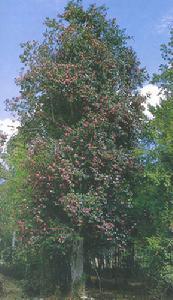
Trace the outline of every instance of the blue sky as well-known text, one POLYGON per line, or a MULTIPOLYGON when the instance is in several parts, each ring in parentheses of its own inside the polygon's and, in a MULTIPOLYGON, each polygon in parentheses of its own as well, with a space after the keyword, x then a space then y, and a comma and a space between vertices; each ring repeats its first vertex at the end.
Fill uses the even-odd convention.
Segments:
MULTIPOLYGON (((21 54, 20 43, 29 40, 36 39, 40 40, 44 28, 43 23, 46 16, 55 17, 57 12, 61 12, 68 1, 64 0, 0 0, 0 40, 1 44, 0 49, 0 121, 10 116, 5 112, 5 108, 3 103, 5 98, 10 98, 17 95, 18 91, 14 83, 14 79, 18 74, 20 70, 19 54, 21 54)), ((93 1, 89 0, 83 0, 85 6, 92 3, 99 5, 105 4, 109 9, 108 13, 110 17, 116 17, 118 23, 122 28, 126 28, 128 34, 133 36, 132 46, 136 51, 141 62, 142 66, 146 66, 149 73, 156 72, 161 61, 160 50, 160 44, 168 41, 170 24, 173 24, 173 0, 97 0, 93 1)))

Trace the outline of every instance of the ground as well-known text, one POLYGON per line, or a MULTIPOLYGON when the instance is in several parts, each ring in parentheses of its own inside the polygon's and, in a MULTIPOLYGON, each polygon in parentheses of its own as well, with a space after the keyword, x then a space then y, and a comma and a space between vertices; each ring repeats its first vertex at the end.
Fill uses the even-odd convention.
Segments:
POLYGON ((17 281, 14 280, 1 274, 0 275, 0 299, 9 300, 14 300, 27 299, 24 295, 22 289, 17 281))

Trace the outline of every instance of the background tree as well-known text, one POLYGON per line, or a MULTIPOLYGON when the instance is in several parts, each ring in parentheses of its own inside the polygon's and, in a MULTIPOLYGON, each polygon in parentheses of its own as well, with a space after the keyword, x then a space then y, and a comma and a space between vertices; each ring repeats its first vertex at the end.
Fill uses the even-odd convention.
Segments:
POLYGON ((136 201, 136 210, 135 215, 139 217, 137 223, 139 243, 144 256, 147 268, 146 272, 150 279, 156 289, 156 293, 162 293, 173 287, 172 274, 172 262, 170 258, 173 249, 172 240, 173 201, 173 179, 172 175, 173 159, 173 132, 172 128, 173 120, 173 71, 172 67, 173 57, 173 32, 171 29, 170 36, 170 40, 167 45, 161 45, 162 56, 165 62, 160 66, 158 74, 154 74, 153 79, 153 83, 159 85, 161 102, 156 108, 150 108, 154 118, 149 121, 146 126, 145 137, 143 141, 141 158, 144 166, 144 175, 142 183, 139 187, 139 192, 136 201))

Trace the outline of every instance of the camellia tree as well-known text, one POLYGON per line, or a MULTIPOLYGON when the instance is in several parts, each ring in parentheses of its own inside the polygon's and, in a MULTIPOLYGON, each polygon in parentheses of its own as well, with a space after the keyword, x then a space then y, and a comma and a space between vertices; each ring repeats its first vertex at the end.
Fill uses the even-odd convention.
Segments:
POLYGON ((70 1, 61 15, 56 19, 46 19, 46 27, 42 44, 34 41, 23 44, 23 53, 20 57, 24 67, 20 76, 16 81, 20 88, 20 96, 6 102, 10 111, 17 112, 21 122, 21 133, 28 145, 28 161, 25 166, 29 171, 28 183, 32 188, 32 200, 21 207, 21 216, 23 240, 29 245, 50 239, 54 246, 60 245, 62 250, 67 249, 67 243, 64 248, 65 241, 69 236, 66 231, 70 230, 71 235, 76 234, 84 238, 85 249, 91 252, 96 251, 101 246, 109 247, 113 244, 119 247, 124 247, 136 226, 131 213, 133 209, 133 193, 135 182, 135 176, 140 170, 140 166, 134 154, 134 149, 137 144, 141 129, 143 114, 142 104, 144 100, 138 90, 146 78, 146 71, 141 68, 134 52, 127 44, 129 38, 118 26, 115 19, 111 20, 107 19, 105 8, 92 5, 85 10, 82 5, 81 1, 70 1), (54 230, 63 227, 64 233, 54 235, 54 230))

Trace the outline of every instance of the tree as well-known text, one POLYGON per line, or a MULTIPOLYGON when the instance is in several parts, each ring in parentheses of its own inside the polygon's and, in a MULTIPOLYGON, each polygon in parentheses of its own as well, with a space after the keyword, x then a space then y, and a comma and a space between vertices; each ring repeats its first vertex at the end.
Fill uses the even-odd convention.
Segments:
POLYGON ((172 274, 173 272, 170 260, 170 254, 173 248, 172 241, 173 207, 173 178, 172 174, 173 162, 173 132, 172 128, 173 116, 173 70, 172 66, 173 58, 173 32, 171 29, 171 36, 168 45, 161 45, 162 56, 165 62, 160 66, 158 74, 154 74, 152 82, 160 88, 161 103, 155 108, 151 108, 153 119, 147 123, 142 146, 142 153, 141 157, 144 167, 144 175, 143 180, 138 190, 138 195, 136 199, 136 214, 138 217, 137 226, 140 245, 147 267, 147 273, 157 292, 162 293, 173 287, 172 274))
MULTIPOLYGON (((50 240, 52 236, 50 228, 56 228, 62 226, 67 229, 84 238, 85 247, 90 253, 97 250, 101 246, 111 247, 112 243, 119 247, 124 247, 135 226, 131 213, 133 208, 133 194, 135 182, 135 173, 140 172, 140 166, 134 154, 134 149, 137 144, 141 129, 143 114, 142 104, 144 100, 140 95, 138 89, 146 78, 146 72, 140 66, 135 53, 127 44, 128 38, 124 31, 120 29, 115 20, 108 20, 105 8, 91 5, 86 11, 83 7, 81 1, 70 1, 66 7, 64 13, 56 19, 46 19, 46 29, 42 44, 34 41, 23 44, 24 51, 21 57, 24 67, 21 75, 17 80, 21 92, 20 96, 7 102, 9 109, 18 114, 21 122, 21 133, 28 144, 28 158, 27 167, 29 171, 28 183, 32 188, 33 197, 31 202, 23 209, 21 218, 25 220, 25 228, 30 228, 31 235, 25 234, 25 240, 30 246, 37 242, 50 240)), ((62 233, 59 238, 53 237, 54 250, 59 244, 64 250, 64 241, 68 234, 62 233)))
MULTIPOLYGON (((115 20, 106 20, 106 8, 92 5, 85 11, 80 1, 75 2, 71 1, 67 6, 64 13, 56 20, 47 19, 43 42, 40 44, 35 41, 23 44, 24 52, 21 59, 25 67, 22 75, 17 81, 21 90, 21 96, 10 102, 9 106, 12 110, 16 110, 21 119, 22 129, 25 132, 36 130, 43 139, 51 138, 56 139, 57 146, 50 171, 55 173, 56 196, 59 200, 63 209, 68 215, 68 205, 62 205, 73 200, 88 223, 88 216, 94 214, 91 223, 97 223, 97 231, 111 232, 116 226, 117 232, 122 227, 122 235, 129 230, 126 220, 126 215, 120 217, 131 205, 131 191, 129 186, 131 175, 137 166, 133 155, 133 148, 136 144, 141 124, 143 99, 138 93, 137 89, 142 83, 146 74, 140 67, 133 50, 127 46, 127 36, 119 28, 115 20), (98 206, 98 213, 96 213, 95 206, 96 202, 98 206)), ((81 219, 77 216, 77 222, 81 219)))
POLYGON ((153 150, 155 154, 155 165, 157 165, 158 172, 159 176, 159 182, 162 182, 162 188, 163 192, 167 198, 167 201, 165 198, 163 209, 166 209, 168 213, 167 220, 168 222, 166 228, 170 228, 170 225, 172 217, 172 184, 173 180, 172 176, 173 158, 173 132, 172 128, 173 118, 173 106, 172 102, 173 98, 173 70, 172 66, 173 58, 173 30, 170 31, 170 40, 167 45, 161 45, 162 57, 166 64, 162 64, 159 69, 159 74, 154 74, 153 79, 153 83, 157 84, 160 89, 161 93, 161 104, 153 110, 154 115, 154 119, 150 122, 150 136, 152 137, 154 146, 153 150))
POLYGON ((7 136, 1 129, 0 131, 0 184, 1 184, 6 176, 6 169, 3 162, 4 154, 3 152, 5 143, 7 138, 7 136))

